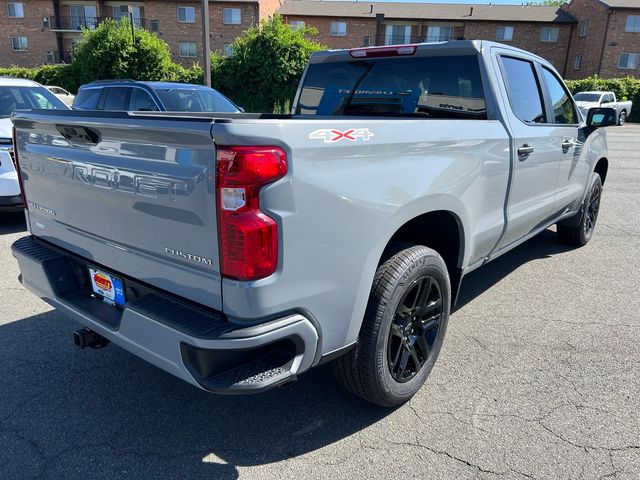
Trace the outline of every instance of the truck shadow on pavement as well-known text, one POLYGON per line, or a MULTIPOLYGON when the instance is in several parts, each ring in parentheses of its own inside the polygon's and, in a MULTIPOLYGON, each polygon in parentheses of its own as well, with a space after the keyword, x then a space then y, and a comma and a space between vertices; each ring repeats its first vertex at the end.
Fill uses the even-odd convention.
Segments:
MULTIPOLYGON (((154 367, 113 345, 101 350, 78 350, 72 343, 71 333, 78 325, 57 312, 51 311, 0 326, 0 445, 0 478, 15 479, 38 477, 75 479, 120 477, 148 479, 202 478, 231 479, 239 477, 237 467, 263 465, 301 456, 348 437, 385 417, 390 411, 372 407, 342 391, 334 382, 330 369, 324 366, 307 373, 299 381, 260 395, 229 397, 208 394, 154 367)), ((329 463, 337 461, 334 454, 329 458, 316 457, 315 461, 329 463)))
MULTIPOLYGON (((72 343, 72 332, 78 325, 57 312, 51 311, 0 326, 0 445, 0 478, 119 478, 237 478, 241 467, 263 465, 311 454, 304 462, 341 463, 334 450, 330 458, 323 458, 323 452, 313 453, 323 447, 352 436, 340 455, 349 456, 361 449, 357 433, 394 412, 372 407, 342 391, 335 382, 329 368, 324 366, 302 375, 300 381, 257 396, 224 397, 205 393, 167 374, 113 345, 103 350, 78 350, 72 343)), ((464 305, 524 263, 569 249, 557 243, 553 232, 547 231, 487 266, 469 275, 462 286, 460 305, 464 305)), ((287 467, 295 477, 296 466, 294 462, 287 467)), ((32 295, 26 290, 19 295, 32 295)))
POLYGON ((7 234, 11 234, 26 231, 26 224, 24 214, 20 212, 21 213, 10 213, 0 214, 0 235, 7 234))
POLYGON ((453 313, 460 309, 521 266, 531 261, 546 258, 572 250, 574 247, 559 242, 555 231, 547 229, 526 242, 489 263, 473 271, 463 279, 456 305, 453 309, 453 313))

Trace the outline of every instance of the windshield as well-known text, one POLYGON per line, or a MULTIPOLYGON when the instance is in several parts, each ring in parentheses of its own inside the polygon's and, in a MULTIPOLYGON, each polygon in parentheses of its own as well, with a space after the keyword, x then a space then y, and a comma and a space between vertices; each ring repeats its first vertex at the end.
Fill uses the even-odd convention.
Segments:
POLYGON ((15 110, 48 109, 67 109, 69 108, 49 91, 43 87, 35 86, 0 86, 0 118, 8 118, 15 110))
POLYGON ((296 110, 296 114, 327 115, 342 115, 401 116, 435 118, 453 118, 482 119, 486 118, 485 102, 477 55, 442 57, 374 58, 354 61, 311 64, 307 71, 296 110))
POLYGON ((181 88, 172 88, 168 89, 154 89, 168 111, 193 112, 211 112, 236 113, 240 111, 237 106, 224 96, 215 90, 181 88))
POLYGON ((591 93, 579 93, 574 96, 575 101, 590 102, 597 102, 600 100, 601 94, 591 93))

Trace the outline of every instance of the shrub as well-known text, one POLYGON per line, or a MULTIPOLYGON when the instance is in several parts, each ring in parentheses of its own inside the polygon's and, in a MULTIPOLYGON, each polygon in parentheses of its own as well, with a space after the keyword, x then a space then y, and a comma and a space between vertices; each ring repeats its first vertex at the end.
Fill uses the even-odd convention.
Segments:
POLYGON ((634 103, 628 120, 632 122, 640 122, 640 79, 632 77, 613 78, 607 79, 596 76, 592 76, 578 80, 567 80, 567 85, 573 94, 582 91, 610 91, 614 92, 618 100, 630 100, 634 103))
POLYGON ((106 19, 94 30, 84 30, 80 43, 76 46, 73 57, 72 66, 80 82, 85 83, 98 79, 126 79, 160 81, 172 76, 175 72, 168 45, 154 34, 140 28, 134 28, 135 42, 133 41, 131 26, 127 19, 120 20, 106 19))
POLYGON ((261 22, 258 26, 252 27, 234 41, 232 45, 233 55, 225 58, 219 53, 214 53, 211 58, 212 62, 212 86, 225 94, 248 111, 265 112, 284 111, 295 95, 298 82, 304 70, 311 53, 323 49, 321 45, 312 41, 308 37, 318 32, 308 27, 293 29, 282 21, 281 17, 277 15, 272 18, 261 22))
POLYGON ((32 68, 13 67, 5 68, 0 68, 0 76, 7 76, 26 79, 33 80, 44 85, 55 85, 60 86, 71 92, 76 92, 79 85, 78 81, 74 73, 71 65, 43 65, 43 66, 32 68))

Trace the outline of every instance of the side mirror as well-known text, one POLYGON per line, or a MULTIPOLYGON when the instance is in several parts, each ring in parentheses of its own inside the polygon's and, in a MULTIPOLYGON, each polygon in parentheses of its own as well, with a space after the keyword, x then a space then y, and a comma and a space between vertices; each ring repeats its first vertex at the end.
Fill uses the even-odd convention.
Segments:
POLYGON ((588 111, 586 124, 589 126, 598 128, 601 127, 616 125, 616 110, 612 108, 590 108, 588 111))

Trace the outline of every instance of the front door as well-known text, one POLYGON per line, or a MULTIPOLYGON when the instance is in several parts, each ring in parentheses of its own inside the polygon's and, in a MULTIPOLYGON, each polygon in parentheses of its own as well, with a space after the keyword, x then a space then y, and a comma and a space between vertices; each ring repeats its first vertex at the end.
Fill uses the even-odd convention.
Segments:
POLYGON ((561 160, 559 166, 556 184, 556 192, 553 211, 557 216, 566 211, 577 209, 584 193, 590 172, 589 165, 585 162, 579 162, 583 139, 579 132, 579 119, 576 107, 569 93, 561 80, 557 77, 555 73, 545 67, 541 67, 542 77, 546 85, 547 97, 547 106, 552 115, 552 120, 555 126, 551 136, 555 147, 561 154, 561 160))

